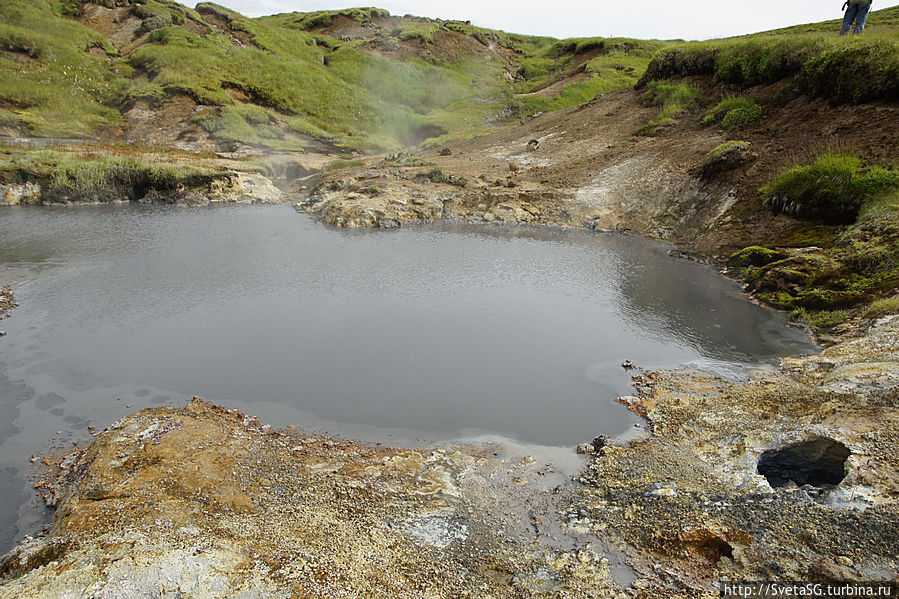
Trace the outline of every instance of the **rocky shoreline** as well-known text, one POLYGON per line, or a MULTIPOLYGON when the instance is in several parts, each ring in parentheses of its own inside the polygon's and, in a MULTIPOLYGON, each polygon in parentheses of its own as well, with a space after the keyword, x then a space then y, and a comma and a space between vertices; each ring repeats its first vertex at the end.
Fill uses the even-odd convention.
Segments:
POLYGON ((151 408, 119 421, 87 447, 54 462, 37 487, 58 510, 48 534, 27 540, 2 560, 0 597, 151 596, 232 597, 236 596, 497 597, 594 597, 717 596, 718 580, 896 580, 899 562, 893 550, 899 537, 899 426, 899 315, 879 320, 856 339, 840 343, 813 357, 784 359, 778 371, 760 371, 740 383, 695 370, 644 372, 635 377, 638 394, 620 401, 646 418, 652 435, 624 446, 597 438, 585 469, 570 482, 550 464, 493 444, 401 449, 304 434, 291 427, 279 432, 240 413, 195 400, 185 408, 151 408), (773 461, 795 478, 809 472, 837 470, 837 481, 782 484, 758 465, 773 461))
POLYGON ((161 203, 198 206, 219 203, 278 203, 283 201, 283 194, 267 177, 253 173, 227 172, 177 184, 170 188, 157 189, 151 185, 136 185, 128 176, 119 181, 111 181, 99 188, 87 192, 74 190, 63 194, 38 180, 30 180, 19 183, 0 184, 0 205, 81 205, 122 203, 134 201, 142 203, 161 203))

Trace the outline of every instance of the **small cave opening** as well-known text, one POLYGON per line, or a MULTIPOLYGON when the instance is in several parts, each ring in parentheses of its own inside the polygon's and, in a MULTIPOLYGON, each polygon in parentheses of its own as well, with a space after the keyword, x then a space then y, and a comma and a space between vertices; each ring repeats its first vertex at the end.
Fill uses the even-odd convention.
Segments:
POLYGON ((821 437, 798 443, 766 451, 761 455, 758 463, 757 472, 765 477, 772 487, 786 487, 792 480, 797 486, 810 485, 817 487, 830 487, 838 485, 846 475, 845 463, 851 452, 844 444, 829 438, 821 437))

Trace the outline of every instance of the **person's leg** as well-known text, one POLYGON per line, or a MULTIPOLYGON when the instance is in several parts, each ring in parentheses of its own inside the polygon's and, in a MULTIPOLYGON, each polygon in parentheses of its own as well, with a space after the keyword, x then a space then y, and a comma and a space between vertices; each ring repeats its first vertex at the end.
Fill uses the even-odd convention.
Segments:
POLYGON ((845 13, 841 29, 840 31, 840 35, 844 35, 847 34, 852 26, 853 22, 856 18, 856 14, 860 5, 849 3, 845 13))
POLYGON ((871 5, 858 5, 858 11, 856 17, 856 25, 853 33, 856 34, 862 33, 864 29, 869 10, 871 5))

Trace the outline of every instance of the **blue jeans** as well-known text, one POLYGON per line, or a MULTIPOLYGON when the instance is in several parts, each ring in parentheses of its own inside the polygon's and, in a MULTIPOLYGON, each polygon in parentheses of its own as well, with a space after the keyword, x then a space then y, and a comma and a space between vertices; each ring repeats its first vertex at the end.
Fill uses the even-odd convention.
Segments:
POLYGON ((869 4, 861 4, 849 3, 845 13, 840 33, 840 35, 844 35, 849 32, 854 20, 856 24, 853 34, 860 34, 864 29, 869 10, 871 5, 869 4))

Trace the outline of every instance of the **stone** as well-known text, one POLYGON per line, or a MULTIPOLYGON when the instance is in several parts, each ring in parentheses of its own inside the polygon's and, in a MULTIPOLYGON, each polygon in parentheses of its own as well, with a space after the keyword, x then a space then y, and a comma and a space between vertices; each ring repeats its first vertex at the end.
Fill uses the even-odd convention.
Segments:
POLYGON ((210 202, 249 203, 280 203, 283 199, 283 194, 267 177, 254 173, 233 173, 226 177, 213 181, 207 194, 210 202))
POLYGON ((611 445, 611 440, 605 435, 599 435, 593 439, 591 443, 595 451, 599 451, 603 448, 611 445))
POLYGON ((593 454, 597 451, 591 443, 581 443, 576 448, 576 452, 579 454, 585 454, 589 455, 593 454))
POLYGON ((41 203, 42 189, 39 184, 31 182, 27 182, 23 184, 0 185, 0 205, 23 205, 37 204, 41 203))
POLYGON ((678 497, 677 486, 675 482, 657 482, 648 486, 645 494, 647 495, 665 497, 678 497))

